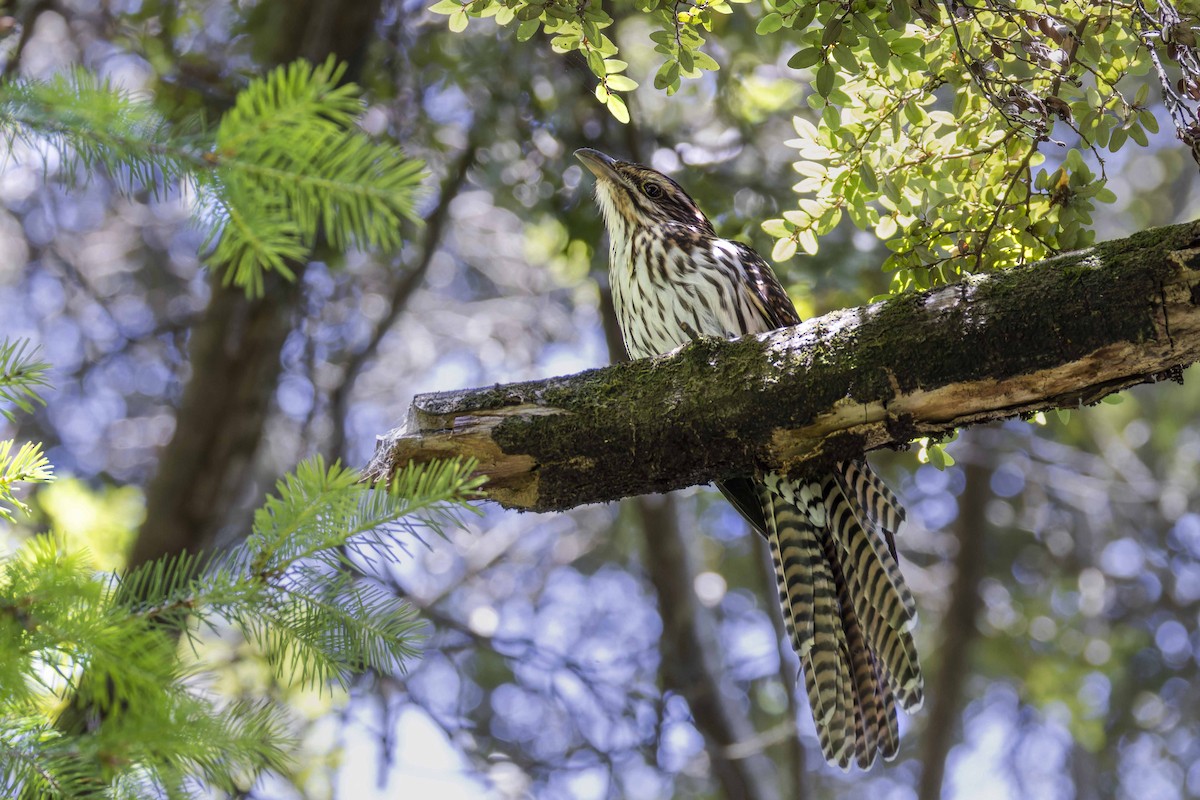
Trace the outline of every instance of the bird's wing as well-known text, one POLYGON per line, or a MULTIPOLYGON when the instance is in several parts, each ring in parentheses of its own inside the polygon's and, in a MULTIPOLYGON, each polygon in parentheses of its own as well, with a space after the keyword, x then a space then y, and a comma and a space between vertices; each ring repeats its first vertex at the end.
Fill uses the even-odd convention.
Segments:
POLYGON ((757 486, 753 479, 746 477, 736 477, 715 483, 717 487, 729 502, 752 527, 761 535, 767 536, 767 525, 762 504, 759 498, 757 486))
MULTIPOLYGON (((769 323, 772 328, 785 327, 798 324, 801 320, 790 298, 767 262, 749 246, 734 242, 741 265, 745 269, 747 280, 742 282, 743 291, 747 292, 752 303, 769 323)), ((717 486, 740 514, 762 535, 766 536, 766 524, 756 486, 752 479, 739 477, 720 482, 717 486)))
POLYGON ((799 324, 801 320, 790 298, 771 268, 763 258, 750 247, 741 243, 734 243, 747 277, 743 285, 750 295, 750 299, 774 328, 786 327, 799 324))

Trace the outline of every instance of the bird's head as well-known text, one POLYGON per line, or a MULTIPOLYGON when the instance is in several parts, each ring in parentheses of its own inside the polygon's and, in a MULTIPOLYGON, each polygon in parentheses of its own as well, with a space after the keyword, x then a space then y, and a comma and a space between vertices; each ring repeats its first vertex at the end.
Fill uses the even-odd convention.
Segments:
POLYGON ((655 170, 639 164, 618 160, 596 150, 584 147, 574 153, 596 177, 596 196, 610 234, 619 231, 630 231, 645 227, 675 225, 710 235, 715 235, 711 224, 692 199, 674 180, 655 170))

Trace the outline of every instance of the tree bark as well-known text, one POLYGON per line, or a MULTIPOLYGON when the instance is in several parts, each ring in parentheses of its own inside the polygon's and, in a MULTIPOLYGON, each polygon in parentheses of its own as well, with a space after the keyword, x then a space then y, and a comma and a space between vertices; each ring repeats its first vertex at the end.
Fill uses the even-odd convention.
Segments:
POLYGON ((766 469, 801 473, 878 448, 903 446, 912 439, 1055 407, 1077 407, 1134 384, 1181 376, 1181 369, 1200 358, 1200 225, 1199 221, 1149 231, 1025 267, 971 277, 960 283, 826 315, 791 328, 730 341, 703 338, 673 354, 546 380, 416 397, 405 426, 380 437, 365 479, 385 479, 407 464, 456 455, 477 458, 488 496, 506 506, 532 510, 553 510, 682 487, 766 469))

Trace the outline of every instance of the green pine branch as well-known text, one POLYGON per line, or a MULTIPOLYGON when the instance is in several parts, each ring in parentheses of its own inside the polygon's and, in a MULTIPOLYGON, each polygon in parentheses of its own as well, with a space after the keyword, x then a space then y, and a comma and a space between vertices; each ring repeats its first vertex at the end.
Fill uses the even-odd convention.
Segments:
MULTIPOLYGON (((32 413, 35 405, 44 403, 39 394, 40 389, 49 385, 46 375, 49 369, 49 364, 38 360, 38 348, 32 346, 28 339, 12 340, 6 338, 0 342, 0 404, 12 404, 25 413, 32 413)), ((13 422, 14 418, 11 410, 0 405, 0 413, 13 422)))
POLYGON ((304 259, 320 236, 338 249, 361 248, 393 249, 399 245, 401 221, 415 219, 415 200, 425 174, 422 162, 404 157, 396 147, 373 141, 356 126, 363 107, 358 86, 340 82, 345 69, 332 59, 318 66, 300 60, 249 83, 215 128, 187 134, 196 124, 173 125, 158 113, 149 97, 122 90, 80 69, 45 81, 13 81, 0 84, 0 134, 6 138, 10 158, 49 165, 48 151, 59 157, 68 183, 101 170, 114 177, 123 189, 144 188, 160 195, 172 190, 190 189, 195 194, 195 220, 205 233, 206 261, 225 272, 225 280, 257 296, 263 292, 265 271, 293 277, 288 264, 304 259))
MULTIPOLYGON (((11 405, 25 413, 32 413, 35 405, 45 404, 39 393, 40 389, 49 385, 46 375, 50 366, 38 359, 38 349, 27 340, 3 339, 0 343, 0 413, 11 421, 15 419, 12 409, 1 404, 11 405)), ((12 522, 14 508, 28 514, 28 508, 15 494, 16 488, 23 484, 47 482, 52 479, 52 468, 39 443, 24 443, 18 447, 14 440, 0 440, 0 518, 12 522)))
POLYGON ((394 560, 398 550, 383 539, 427 529, 441 532, 478 494, 473 462, 432 463, 403 472, 389 487, 360 484, 357 472, 316 459, 305 462, 283 479, 254 518, 253 531, 244 544, 215 559, 184 554, 144 565, 119 578, 97 577, 84 555, 67 551, 50 535, 34 537, 0 567, 0 794, 67 798, 95 790, 98 781, 112 797, 192 796, 202 787, 230 790, 266 770, 285 768, 289 746, 288 725, 279 706, 265 703, 231 704, 190 691, 188 681, 202 666, 182 662, 172 631, 194 636, 197 627, 229 622, 258 645, 279 678, 311 687, 342 682, 364 669, 395 670, 413 655, 417 621, 411 607, 388 590, 346 568, 357 547, 394 560), (96 720, 81 726, 52 726, 44 709, 65 699, 99 712, 96 720))

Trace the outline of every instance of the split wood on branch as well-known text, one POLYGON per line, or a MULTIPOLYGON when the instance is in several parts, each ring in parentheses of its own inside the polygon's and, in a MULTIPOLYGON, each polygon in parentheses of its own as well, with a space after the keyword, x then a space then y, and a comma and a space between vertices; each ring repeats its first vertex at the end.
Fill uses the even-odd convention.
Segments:
POLYGON ((545 380, 417 396, 405 425, 381 437, 364 479, 385 479, 407 464, 458 455, 477 459, 488 497, 508 507, 545 511, 674 489, 759 470, 784 470, 796 475, 878 448, 903 446, 914 438, 944 434, 956 428, 1056 408, 1073 408, 1132 385, 1180 376, 1182 368, 1200 359, 1200 221, 1147 231, 1024 267, 972 277, 962 282, 816 318, 794 327, 731 341, 700 339, 672 354, 545 380))

